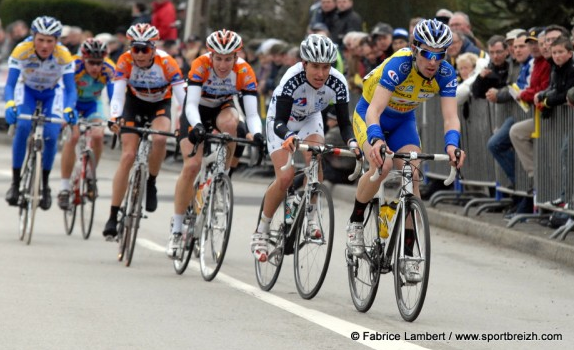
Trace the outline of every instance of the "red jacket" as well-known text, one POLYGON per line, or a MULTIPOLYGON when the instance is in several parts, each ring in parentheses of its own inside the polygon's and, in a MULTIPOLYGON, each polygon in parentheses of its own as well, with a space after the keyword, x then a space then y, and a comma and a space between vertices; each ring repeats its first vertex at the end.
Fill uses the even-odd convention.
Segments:
POLYGON ((534 66, 531 74, 529 86, 521 92, 520 99, 530 104, 534 104, 534 98, 535 94, 548 88, 550 81, 551 64, 542 56, 540 56, 534 59, 534 66))
POLYGON ((173 26, 176 21, 176 11, 174 6, 171 0, 166 0, 162 2, 152 2, 152 17, 151 24, 157 28, 159 32, 160 36, 160 40, 177 40, 178 36, 177 29, 173 26))

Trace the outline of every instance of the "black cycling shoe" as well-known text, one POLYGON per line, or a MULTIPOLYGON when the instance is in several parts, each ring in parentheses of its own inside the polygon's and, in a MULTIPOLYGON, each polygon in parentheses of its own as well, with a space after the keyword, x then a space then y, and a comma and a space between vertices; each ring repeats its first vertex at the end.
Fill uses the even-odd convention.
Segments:
POLYGON ((46 187, 42 189, 41 194, 42 192, 42 197, 40 200, 39 205, 41 209, 46 210, 44 211, 49 210, 52 204, 51 191, 50 187, 46 187))
POLYGON ((156 184, 150 185, 148 182, 146 193, 146 211, 149 212, 154 212, 157 208, 158 203, 157 198, 157 189, 155 185, 156 184))
POLYGON ((103 232, 103 236, 109 241, 113 240, 118 234, 117 229, 117 221, 112 219, 109 219, 106 224, 103 232))
POLYGON ((70 207, 70 196, 71 194, 69 190, 62 190, 58 195, 58 205, 60 209, 64 210, 68 210, 70 207))
POLYGON ((19 186, 13 183, 9 189, 6 194, 6 200, 10 206, 16 206, 18 205, 19 191, 19 186))

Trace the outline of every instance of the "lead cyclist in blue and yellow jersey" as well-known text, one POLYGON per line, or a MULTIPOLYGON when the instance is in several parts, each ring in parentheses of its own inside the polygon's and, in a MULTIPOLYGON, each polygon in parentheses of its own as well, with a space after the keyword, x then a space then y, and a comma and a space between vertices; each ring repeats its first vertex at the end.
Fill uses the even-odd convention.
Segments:
MULTIPOLYGON (((32 36, 15 47, 9 59, 9 71, 5 88, 6 114, 6 121, 10 124, 16 123, 18 114, 33 114, 37 101, 41 101, 44 115, 54 118, 61 118, 63 113, 64 119, 69 123, 75 121, 74 108, 77 99, 76 86, 74 80, 74 60, 66 47, 57 42, 62 32, 62 26, 61 22, 52 17, 42 16, 35 19, 31 26, 32 36), (20 79, 23 85, 23 94, 21 103, 16 106, 15 97, 16 86, 20 79)), ((29 120, 18 120, 15 135, 13 142, 12 161, 13 175, 12 184, 6 195, 6 199, 9 205, 17 205, 19 193, 20 173, 26 152, 27 140, 33 123, 29 120)), ((51 193, 48 181, 57 150, 57 140, 61 125, 48 123, 44 126, 44 148, 42 162, 42 197, 38 205, 44 210, 48 210, 51 205, 51 193)))
MULTIPOLYGON (((101 97, 102 92, 105 87, 110 102, 113 95, 113 79, 115 72, 115 64, 108 57, 107 45, 101 41, 93 38, 89 38, 82 43, 80 48, 81 56, 74 56, 75 62, 75 80, 78 97, 76 105, 76 112, 78 116, 94 123, 106 121, 108 117, 104 116, 103 104, 101 97)), ((70 179, 76 159, 75 147, 79 139, 79 130, 77 126, 72 129, 72 135, 63 147, 61 158, 61 189, 58 195, 58 205, 62 210, 68 209, 71 191, 70 179)), ((96 160, 96 166, 99 161, 103 147, 104 127, 93 127, 91 131, 91 144, 96 160)), ((95 187, 95 183, 88 185, 95 187)))
MULTIPOLYGON (((393 166, 393 162, 384 162, 380 152, 383 147, 387 153, 396 152, 420 152, 420 139, 416 128, 415 110, 420 104, 436 94, 440 95, 444 127, 445 152, 450 156, 451 165, 462 166, 465 156, 462 150, 460 158, 456 164, 455 150, 460 147, 460 123, 458 118, 456 97, 457 79, 455 69, 445 60, 446 48, 452 44, 452 32, 448 26, 434 19, 420 21, 414 29, 414 40, 410 47, 399 50, 367 75, 364 80, 362 96, 356 107, 353 119, 353 126, 355 135, 369 162, 370 168, 361 178, 357 188, 354 208, 347 229, 349 251, 356 256, 361 256, 364 251, 363 226, 364 212, 369 202, 377 192, 380 185, 393 166), (372 182, 369 178, 382 166, 382 172, 377 181, 372 182)), ((413 171, 414 194, 419 196, 418 171, 413 171)), ((396 161, 398 167, 401 161, 396 161)))

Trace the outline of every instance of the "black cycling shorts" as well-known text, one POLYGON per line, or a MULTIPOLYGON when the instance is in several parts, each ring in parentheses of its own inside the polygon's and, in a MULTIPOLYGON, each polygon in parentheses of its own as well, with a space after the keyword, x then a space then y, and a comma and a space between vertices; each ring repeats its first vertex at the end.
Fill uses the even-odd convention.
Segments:
MULTIPOLYGON (((205 128, 207 132, 211 132, 214 130, 218 130, 216 126, 216 119, 219 114, 223 110, 227 108, 235 108, 234 102, 230 100, 217 107, 208 107, 199 105, 199 111, 201 118, 201 123, 205 128)), ((189 124, 186 116, 185 109, 185 104, 184 102, 183 111, 180 117, 180 127, 179 140, 185 139, 188 135, 192 128, 189 124)))
MULTIPOLYGON (((162 117, 166 117, 171 120, 171 97, 158 102, 149 102, 139 99, 128 90, 126 94, 126 99, 123 112, 123 116, 126 126, 142 127, 145 126, 146 122, 152 122, 155 118, 162 117)), ((135 133, 135 131, 123 130, 122 133, 135 133)))

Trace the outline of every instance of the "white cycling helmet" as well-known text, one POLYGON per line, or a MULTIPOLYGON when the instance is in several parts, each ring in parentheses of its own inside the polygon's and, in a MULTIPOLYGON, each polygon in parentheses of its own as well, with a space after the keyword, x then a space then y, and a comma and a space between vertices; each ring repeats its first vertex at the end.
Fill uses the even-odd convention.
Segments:
POLYGON ((415 41, 421 44, 425 44, 432 48, 441 49, 445 49, 452 44, 452 31, 447 25, 435 19, 429 19, 425 20, 421 20, 415 27, 413 32, 415 41))
POLYGON ((146 23, 138 23, 133 25, 127 30, 126 35, 127 39, 133 42, 150 43, 154 41, 158 41, 160 38, 159 33, 156 27, 146 23))
POLYGON ((36 18, 31 25, 31 29, 32 33, 36 34, 37 33, 50 36, 53 36, 57 38, 61 36, 62 30, 62 26, 61 22, 56 19, 52 17, 46 16, 42 16, 36 18))
POLYGON ((216 31, 209 35, 206 40, 206 45, 208 50, 218 54, 225 55, 240 51, 243 46, 242 39, 238 34, 234 32, 229 30, 224 29, 222 30, 216 31))
POLYGON ((300 49, 301 58, 305 61, 317 63, 334 63, 337 59, 337 47, 328 37, 317 34, 310 34, 306 39, 301 42, 300 49))

